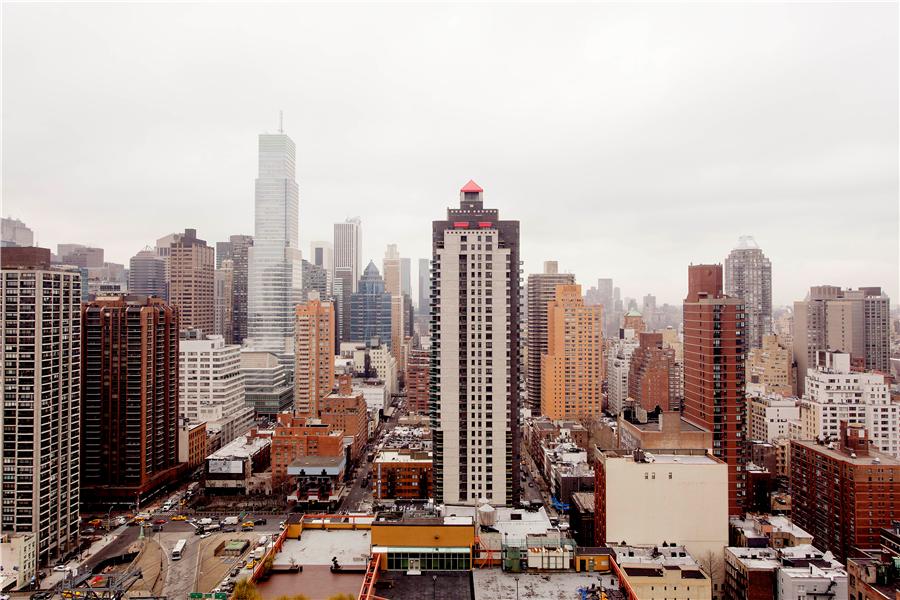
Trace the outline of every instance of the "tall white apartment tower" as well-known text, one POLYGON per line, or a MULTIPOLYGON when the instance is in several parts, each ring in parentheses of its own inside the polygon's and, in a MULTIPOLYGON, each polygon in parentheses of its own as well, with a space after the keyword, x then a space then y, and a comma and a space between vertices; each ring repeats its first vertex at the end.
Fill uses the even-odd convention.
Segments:
POLYGON ((771 263, 751 236, 741 236, 737 245, 724 261, 724 289, 726 295, 738 297, 744 301, 746 320, 745 328, 746 336, 746 348, 761 348, 763 336, 772 334, 772 284, 771 263))
POLYGON ((255 183, 255 232, 253 245, 249 250, 248 297, 248 335, 252 340, 252 348, 272 352, 292 368, 294 348, 294 306, 301 301, 302 287, 302 262, 298 242, 299 196, 295 173, 295 144, 285 133, 259 135, 259 153, 258 176, 255 183))
MULTIPOLYGON (((4 368, 0 373, 0 387, 4 392, 4 408, 0 415, 0 461, 4 466, 0 512, 3 532, 29 532, 34 534, 37 542, 36 562, 45 565, 76 550, 79 527, 79 461, 81 390, 81 276, 79 270, 52 267, 50 250, 31 247, 5 247, 2 252, 2 271, 0 275, 0 334, 4 341, 4 368)), ((33 571, 38 565, 26 565, 33 571)))
POLYGON ((333 279, 337 307, 336 324, 336 344, 339 345, 341 341, 350 339, 350 323, 349 312, 351 295, 357 291, 361 272, 361 220, 357 217, 347 219, 342 223, 334 223, 333 268, 333 279))
POLYGON ((435 450, 434 457, 435 501, 444 504, 473 504, 482 498, 493 504, 510 505, 519 500, 519 433, 518 420, 520 407, 522 351, 520 345, 520 327, 522 296, 518 221, 500 220, 498 210, 483 208, 483 189, 471 180, 460 191, 460 207, 448 209, 446 219, 433 222, 432 238, 431 373, 432 386, 430 409, 435 450))

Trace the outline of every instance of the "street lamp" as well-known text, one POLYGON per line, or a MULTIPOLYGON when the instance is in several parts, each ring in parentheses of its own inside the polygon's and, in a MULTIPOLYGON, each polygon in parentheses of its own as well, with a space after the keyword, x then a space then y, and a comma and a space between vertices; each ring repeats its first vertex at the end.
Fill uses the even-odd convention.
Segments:
POLYGON ((436 581, 437 577, 436 575, 432 575, 433 589, 433 600, 435 599, 436 595, 436 581))
POLYGON ((514 578, 516 585, 516 600, 519 600, 519 578, 520 577, 516 576, 514 578))

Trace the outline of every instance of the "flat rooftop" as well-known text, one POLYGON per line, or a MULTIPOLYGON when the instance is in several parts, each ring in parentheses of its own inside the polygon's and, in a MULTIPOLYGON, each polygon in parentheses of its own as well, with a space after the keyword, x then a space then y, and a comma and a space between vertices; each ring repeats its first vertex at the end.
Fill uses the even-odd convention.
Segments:
POLYGON ((900 466, 900 460, 889 455, 880 453, 870 446, 868 456, 858 456, 854 458, 840 451, 836 448, 830 448, 825 445, 819 444, 814 441, 802 441, 792 440, 793 443, 815 450, 830 458, 856 465, 870 465, 879 464, 883 466, 900 466), (879 459, 877 463, 875 459, 879 459))
POLYGON ((403 452, 395 450, 386 450, 378 453, 373 461, 376 463, 394 463, 417 464, 431 464, 433 461, 431 451, 425 451, 403 452))
POLYGON ((321 565, 330 566, 334 556, 342 566, 359 566, 367 564, 370 550, 370 535, 368 530, 305 530, 299 540, 289 538, 285 540, 282 550, 275 556, 275 565, 288 565, 292 562, 302 565, 321 565))
MULTIPOLYGON (((625 423, 639 430, 649 432, 662 432, 662 424, 658 421, 650 421, 646 423, 636 423, 629 421, 623 421, 623 425, 625 423)), ((699 427, 683 418, 679 418, 680 428, 680 432, 703 432, 707 431, 706 429, 699 427)))
POLYGON ((473 573, 475 597, 479 599, 493 599, 498 600, 516 598, 517 579, 520 599, 543 600, 576 600, 581 597, 579 592, 580 588, 603 587, 619 587, 613 584, 615 577, 609 574, 567 572, 555 573, 510 573, 497 568, 475 569, 473 573))
POLYGON ((453 572, 423 572, 419 575, 409 575, 403 572, 387 571, 380 574, 375 586, 375 596, 391 600, 421 600, 425 598, 432 598, 436 600, 474 600, 472 593, 471 571, 453 572))
POLYGON ((212 459, 246 458, 251 456, 263 448, 267 446, 271 445, 271 439, 267 437, 256 437, 248 439, 246 435, 242 435, 219 449, 207 458, 212 459))

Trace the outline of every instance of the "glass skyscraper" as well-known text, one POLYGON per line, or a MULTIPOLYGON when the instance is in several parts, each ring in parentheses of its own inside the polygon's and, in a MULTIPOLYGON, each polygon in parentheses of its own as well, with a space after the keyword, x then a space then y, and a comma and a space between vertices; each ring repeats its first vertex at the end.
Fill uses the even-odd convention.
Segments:
POLYGON ((294 341, 294 306, 301 301, 302 287, 302 263, 298 242, 299 198, 298 187, 295 177, 295 144, 285 133, 259 135, 259 172, 255 184, 255 232, 253 244, 249 251, 248 302, 248 336, 254 349, 268 351, 278 355, 285 364, 293 365, 294 341))

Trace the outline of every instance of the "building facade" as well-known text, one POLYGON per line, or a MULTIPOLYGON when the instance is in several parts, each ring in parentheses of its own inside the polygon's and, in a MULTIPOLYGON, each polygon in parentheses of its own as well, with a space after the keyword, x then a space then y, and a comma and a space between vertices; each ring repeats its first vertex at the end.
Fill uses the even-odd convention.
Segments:
POLYGON ((249 255, 250 249, 253 245, 253 237, 249 235, 233 235, 229 237, 230 257, 232 264, 232 298, 231 302, 232 326, 232 342, 236 344, 241 345, 248 334, 248 295, 249 255))
POLYGON ((610 343, 607 362, 608 402, 607 410, 614 416, 619 414, 625 409, 629 395, 629 377, 631 360, 634 352, 638 346, 638 338, 633 330, 620 329, 618 338, 610 343))
POLYGON ((415 349, 410 352, 406 366, 406 395, 408 410, 424 414, 428 412, 429 394, 430 351, 415 349))
POLYGON ((800 438, 806 440, 822 440, 836 442, 840 436, 839 425, 842 421, 865 426, 871 443, 879 451, 900 459, 900 403, 892 401, 890 391, 883 375, 853 371, 850 366, 850 354, 838 352, 820 352, 817 356, 817 368, 808 370, 805 395, 799 402, 800 438))
POLYGON ((704 556, 709 552, 720 553, 728 541, 728 523, 727 466, 720 460, 699 449, 673 452, 640 450, 623 454, 609 450, 596 452, 595 473, 595 544, 604 545, 624 540, 631 544, 656 544, 663 540, 678 541, 694 556, 704 556))
MULTIPOLYGON (((376 338, 382 343, 389 345, 393 343, 393 334, 392 317, 393 313, 392 296, 386 289, 385 284, 375 264, 371 260, 358 284, 357 290, 351 294, 349 317, 350 326, 349 335, 344 341, 360 342, 367 343, 376 338)), ((392 345, 391 350, 396 351, 392 345)))
POLYGON ((183 234, 176 234, 170 247, 168 262, 169 286, 169 303, 178 309, 180 328, 185 329, 198 329, 208 334, 213 333, 215 329, 215 288, 214 249, 203 240, 198 239, 194 229, 186 229, 183 234))
POLYGON ((82 488, 95 502, 132 500, 150 496, 159 487, 174 480, 178 476, 179 372, 179 326, 177 309, 158 298, 127 297, 98 299, 82 306, 83 366, 82 376, 81 445, 80 455, 82 488))
POLYGON ((337 306, 338 325, 336 338, 338 343, 350 340, 350 309, 351 295, 357 291, 357 286, 362 272, 361 235, 361 221, 357 216, 334 225, 334 268, 333 283, 337 306))
POLYGON ((247 350, 242 350, 241 355, 241 371, 244 377, 246 402, 254 409, 256 418, 266 418, 274 421, 278 413, 293 408, 294 388, 289 379, 287 370, 279 361, 277 356, 270 352, 247 350))
POLYGON ((435 451, 435 499, 441 503, 474 503, 481 497, 494 504, 513 504, 519 500, 519 429, 521 349, 520 342, 521 294, 519 239, 519 222, 499 219, 498 210, 483 208, 483 188, 471 181, 460 190, 460 207, 448 209, 446 219, 432 222, 432 293, 431 332, 432 352, 431 375, 432 387, 431 410, 435 451))
POLYGON ((729 470, 729 515, 739 515, 746 495, 744 467, 747 461, 745 438, 746 416, 745 395, 745 350, 744 331, 745 315, 742 300, 725 296, 722 290, 722 265, 691 265, 689 269, 689 289, 684 304, 684 415, 690 422, 714 432, 713 454, 726 462, 729 470))
POLYGON ((338 384, 338 389, 324 397, 321 401, 317 417, 336 430, 344 431, 346 445, 350 448, 350 461, 358 461, 368 440, 368 418, 367 407, 363 394, 354 392, 351 375, 341 375, 338 384))
POLYGON ((277 422, 272 439, 271 459, 272 463, 272 480, 273 490, 277 490, 289 477, 289 467, 298 458, 310 457, 343 458, 345 445, 344 432, 314 418, 296 415, 289 412, 277 414, 277 422))
POLYGON ((241 371, 240 346, 227 344, 222 336, 214 335, 201 339, 181 339, 179 347, 179 413, 192 424, 205 423, 207 432, 221 434, 220 443, 227 444, 250 428, 254 421, 254 409, 246 403, 244 377, 241 371))
POLYGON ((159 257, 154 249, 147 247, 129 260, 128 289, 132 294, 158 297, 164 299, 168 298, 166 275, 166 262, 159 257))
POLYGON ((787 438, 789 434, 789 423, 800 420, 800 407, 797 399, 775 395, 758 395, 754 396, 748 396, 747 401, 749 424, 748 431, 750 440, 757 440, 771 443, 778 439, 787 438))
POLYGON ((766 393, 788 396, 793 394, 795 385, 793 370, 793 354, 790 348, 782 344, 778 336, 774 335, 763 335, 761 346, 749 349, 746 367, 747 371, 748 383, 757 386, 761 386, 762 391, 766 393))
POLYGON ((629 396, 643 411, 652 412, 658 408, 664 411, 676 411, 681 409, 680 386, 680 371, 675 361, 675 351, 664 346, 662 333, 640 332, 639 343, 631 358, 628 379, 629 396))
POLYGON ((258 176, 255 182, 255 226, 253 244, 249 250, 248 299, 248 333, 254 349, 274 352, 287 367, 293 369, 295 306, 301 300, 302 286, 301 253, 299 249, 299 193, 295 175, 295 145, 290 137, 281 132, 277 134, 259 134, 258 176))
POLYGON ((294 392, 295 410, 300 414, 318 417, 320 400, 331 393, 334 384, 334 336, 335 324, 333 304, 314 299, 296 306, 296 344, 294 381, 295 385, 294 392))
POLYGON ((310 262, 314 265, 321 268, 325 271, 326 283, 326 289, 322 296, 325 297, 330 297, 333 293, 334 261, 334 247, 332 242, 326 241, 314 241, 310 243, 311 256, 310 254, 310 262))
POLYGON ((404 309, 404 296, 402 280, 402 259, 395 244, 388 244, 383 260, 384 286, 385 292, 391 295, 391 327, 390 346, 401 370, 404 369, 405 362, 402 350, 403 343, 406 336, 406 313, 404 309))
POLYGON ((0 417, 0 459, 4 466, 1 514, 3 531, 16 536, 17 542, 31 547, 20 567, 33 573, 39 564, 46 565, 77 548, 79 529, 80 468, 81 373, 82 331, 80 313, 82 280, 79 270, 51 266, 50 249, 6 246, 0 253, 2 272, 0 276, 0 336, 4 341, 4 368, 0 375, 0 386, 4 394, 4 407, 0 417))
POLYGON ((526 382, 527 402, 533 414, 539 414, 542 406, 542 360, 548 349, 548 304, 556 298, 557 284, 575 284, 574 273, 559 273, 557 261, 545 261, 542 273, 528 275, 526 287, 527 299, 527 349, 526 382))
POLYGON ((557 284, 554 299, 547 303, 546 314, 546 352, 541 358, 541 413, 553 419, 566 419, 599 416, 602 412, 603 339, 602 334, 602 306, 585 306, 581 293, 581 286, 576 284, 557 284))
POLYGON ((880 530, 900 518, 900 461, 890 456, 872 450, 864 426, 842 422, 840 442, 834 448, 811 441, 792 440, 790 450, 790 486, 792 506, 792 520, 799 526, 813 535, 815 546, 830 551, 841 561, 851 555, 852 548, 869 549, 880 547, 880 530))
POLYGON ((233 343, 233 288, 234 278, 233 263, 231 259, 224 259, 215 272, 215 317, 214 334, 222 336, 227 343, 233 343))
POLYGON ((426 258, 420 258, 418 261, 418 304, 417 306, 418 314, 428 314, 430 310, 430 260, 426 258))
POLYGON ((432 452, 420 450, 399 449, 401 450, 385 450, 378 453, 373 462, 374 498, 380 500, 385 499, 426 500, 432 497, 433 484, 432 452))
POLYGON ((771 263, 751 236, 741 236, 736 247, 730 253, 724 263, 724 288, 726 295, 743 300, 745 309, 745 336, 747 348, 761 348, 763 337, 772 334, 772 278, 771 263))
POLYGON ((3 247, 34 247, 34 232, 21 221, 17 219, 3 217, 0 221, 0 244, 3 247))
POLYGON ((853 362, 868 371, 890 372, 890 325, 889 312, 890 298, 878 287, 864 287, 854 290, 825 285, 812 287, 806 299, 794 303, 793 330, 793 352, 797 367, 798 392, 802 394, 808 369, 816 364, 817 353, 826 350, 842 351, 850 354, 853 362))

